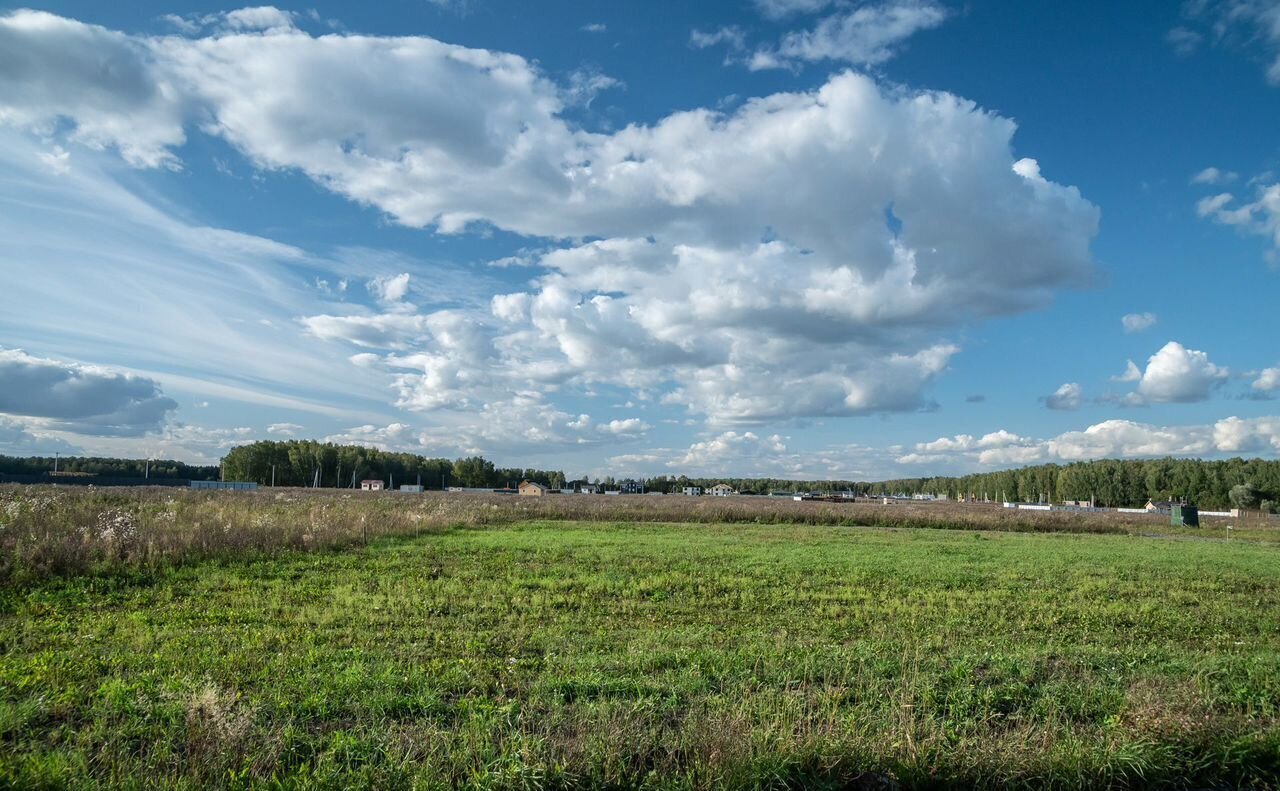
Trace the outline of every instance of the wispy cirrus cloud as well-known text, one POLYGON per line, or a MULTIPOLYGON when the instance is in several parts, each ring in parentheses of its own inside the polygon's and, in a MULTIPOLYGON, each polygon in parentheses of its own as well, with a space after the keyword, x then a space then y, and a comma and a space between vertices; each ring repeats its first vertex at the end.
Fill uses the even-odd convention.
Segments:
POLYGON ((1183 4, 1183 22, 1168 32, 1167 39, 1179 54, 1186 56, 1192 54, 1206 41, 1213 45, 1243 50, 1260 57, 1265 62, 1264 71, 1267 81, 1274 85, 1280 85, 1280 5, 1272 0, 1192 0, 1183 4))
POLYGON ((1229 191, 1201 198, 1196 205, 1196 212, 1201 218, 1234 228, 1243 233, 1267 238, 1271 246, 1265 256, 1273 266, 1280 263, 1280 184, 1270 179, 1251 182, 1255 184, 1253 196, 1241 198, 1229 191))
POLYGON ((760 0, 756 5, 763 16, 776 21, 831 10, 828 14, 811 22, 809 26, 787 32, 775 43, 752 46, 748 42, 748 32, 738 25, 727 25, 714 30, 695 29, 690 35, 690 45, 700 49, 723 45, 727 51, 725 63, 742 65, 753 71, 773 69, 798 69, 805 64, 830 61, 861 67, 877 66, 895 57, 909 39, 917 33, 940 26, 951 15, 947 8, 934 0, 888 0, 851 6, 826 0, 760 0))
POLYGON ((826 61, 842 62, 860 66, 874 66, 892 59, 908 39, 919 32, 940 26, 950 16, 945 7, 931 0, 888 0, 880 3, 861 5, 853 8, 840 10, 820 20, 811 28, 789 32, 774 47, 762 47, 753 52, 747 62, 752 70, 790 67, 796 64, 826 61))

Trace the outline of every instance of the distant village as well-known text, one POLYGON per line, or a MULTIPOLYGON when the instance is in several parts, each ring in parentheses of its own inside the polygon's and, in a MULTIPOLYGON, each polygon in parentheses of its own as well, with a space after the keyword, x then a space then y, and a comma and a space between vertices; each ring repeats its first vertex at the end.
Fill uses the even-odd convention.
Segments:
POLYGON ((199 466, 168 460, 79 457, 0 457, 0 483, 95 486, 188 486, 195 489, 253 490, 263 486, 351 490, 365 496, 371 493, 419 494, 434 491, 526 496, 657 496, 785 498, 798 501, 857 502, 883 505, 945 503, 956 505, 1036 511, 1084 511, 1158 515, 1193 521, 1200 517, 1241 517, 1245 514, 1280 517, 1280 461, 1255 459, 1201 460, 1190 459, 1102 460, 1061 465, 1050 464, 950 477, 914 478, 869 482, 838 480, 793 481, 769 478, 696 478, 662 475, 651 478, 568 479, 561 471, 497 466, 480 456, 453 460, 305 440, 255 442, 231 449, 218 465, 199 466))
MULTIPOLYGON (((975 496, 960 496, 953 501, 958 503, 999 505, 1007 509, 1050 511, 1090 511, 1173 516, 1178 523, 1193 526, 1198 523, 1198 516, 1241 517, 1240 509, 1221 511, 1199 510, 1194 506, 1179 502, 1150 500, 1141 508, 1103 508, 1088 500, 1065 501, 1059 504, 1045 503, 1018 503, 975 496)), ((661 491, 646 491, 644 481, 628 479, 609 485, 578 481, 565 488, 553 488, 541 483, 526 480, 513 487, 494 488, 480 487, 447 487, 444 491, 460 493, 489 493, 537 497, 553 495, 631 495, 670 496, 661 491)), ((874 502, 889 506, 899 502, 918 503, 951 501, 946 494, 903 494, 884 496, 859 496, 850 491, 832 493, 777 491, 766 496, 788 498, 798 501, 850 502, 855 501, 874 502)), ((710 496, 723 497, 738 495, 738 491, 726 483, 718 483, 710 487, 686 486, 677 494, 692 497, 710 496)), ((360 481, 360 490, 370 492, 387 491, 386 483, 379 478, 360 481)), ((406 493, 423 493, 422 485, 406 484, 399 487, 398 491, 406 493)))
MULTIPOLYGON (((524 480, 515 487, 494 488, 484 487, 445 487, 447 492, 457 492, 511 494, 522 496, 540 496, 566 494, 589 495, 664 495, 661 491, 646 491, 645 483, 631 478, 611 484, 591 483, 587 481, 576 481, 566 487, 556 488, 534 481, 524 480)), ((688 496, 731 496, 739 493, 727 483, 718 483, 705 489, 699 486, 685 486, 681 493, 688 496)), ((386 488, 382 479, 370 479, 359 482, 362 491, 382 491, 386 488)), ((425 490, 419 483, 399 486, 399 491, 409 493, 420 493, 425 490)))

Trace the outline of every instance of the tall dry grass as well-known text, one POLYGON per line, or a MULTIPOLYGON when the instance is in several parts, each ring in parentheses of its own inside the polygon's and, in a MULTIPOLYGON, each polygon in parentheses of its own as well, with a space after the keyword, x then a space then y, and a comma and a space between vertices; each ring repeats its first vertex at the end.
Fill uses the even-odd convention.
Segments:
POLYGON ((93 573, 150 569, 212 558, 249 558, 291 551, 333 550, 386 537, 530 520, 573 520, 607 522, 677 522, 747 524, 790 524, 1084 533, 1132 533, 1156 530, 1167 524, 1165 518, 1131 514, 1016 511, 988 505, 835 503, 759 497, 607 496, 557 495, 541 497, 433 492, 419 495, 296 489, 264 489, 253 492, 176 490, 171 488, 113 488, 30 486, 0 486, 0 583, 93 573))

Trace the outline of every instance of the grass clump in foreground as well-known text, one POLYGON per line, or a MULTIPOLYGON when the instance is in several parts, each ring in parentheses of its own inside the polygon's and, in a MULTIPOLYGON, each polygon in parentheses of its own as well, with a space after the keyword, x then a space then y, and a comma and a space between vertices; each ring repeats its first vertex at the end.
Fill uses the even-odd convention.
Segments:
POLYGON ((1276 786, 1280 778, 1280 559, 1272 545, 1098 536, 792 526, 732 526, 531 522, 480 529, 456 529, 331 553, 290 553, 242 562, 206 561, 132 580, 118 576, 53 578, 9 592, 0 623, 0 783, 16 787, 644 787, 648 788, 1053 786, 1062 788, 1276 786))

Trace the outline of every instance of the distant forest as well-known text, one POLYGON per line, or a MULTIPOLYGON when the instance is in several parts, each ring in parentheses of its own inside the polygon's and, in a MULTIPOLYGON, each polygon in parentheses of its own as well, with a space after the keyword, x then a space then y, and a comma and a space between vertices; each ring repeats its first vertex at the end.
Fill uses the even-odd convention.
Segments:
POLYGON ((985 498, 1018 502, 1061 502, 1067 500, 1093 500, 1097 505, 1107 507, 1140 507, 1148 501, 1185 501, 1210 509, 1241 507, 1280 511, 1280 461, 1235 458, 1219 461, 1165 458, 1149 460, 1099 460, 1062 465, 1050 464, 956 477, 905 478, 871 483, 848 481, 793 481, 769 479, 663 477, 649 480, 648 487, 660 491, 679 491, 685 486, 708 486, 724 481, 743 493, 763 494, 772 491, 852 491, 859 495, 926 494, 985 498))
POLYGON ((59 472, 89 474, 103 477, 136 478, 180 479, 187 480, 218 480, 219 466, 207 466, 191 465, 171 460, 143 460, 108 458, 63 456, 56 457, 16 457, 0 455, 0 474, 31 476, 36 476, 51 472, 57 467, 59 472))
POLYGON ((438 489, 447 486, 479 488, 498 488, 517 485, 522 480, 535 481, 553 488, 561 488, 567 484, 563 472, 528 468, 497 468, 494 463, 478 456, 455 460, 384 451, 376 448, 302 440, 262 441, 234 448, 222 459, 225 480, 254 481, 266 486, 273 481, 279 486, 310 486, 318 479, 320 486, 333 488, 358 487, 361 480, 369 479, 394 480, 395 485, 421 483, 425 488, 438 489))
POLYGON ((1163 458, 1150 460, 1101 460, 1060 465, 1052 464, 949 478, 921 478, 882 482, 873 485, 873 492, 941 493, 1006 499, 1023 502, 1077 500, 1094 500, 1097 505, 1111 507, 1141 506, 1149 499, 1157 501, 1184 501, 1211 509, 1239 507, 1275 510, 1280 502, 1280 461, 1235 458, 1218 461, 1163 458))
MULTIPOLYGON (((1101 460, 1060 465, 1050 464, 956 477, 921 477, 872 482, 837 480, 794 480, 763 478, 660 476, 643 481, 648 491, 677 493, 687 486, 709 487, 723 481, 744 494, 768 494, 772 492, 847 491, 860 495, 921 494, 964 496, 1021 502, 1088 500, 1105 507, 1137 507, 1150 499, 1187 501, 1205 508, 1247 507, 1280 512, 1280 461, 1235 458, 1219 461, 1167 458, 1148 460, 1101 460)), ((257 442, 232 449, 223 460, 222 467, 189 465, 169 460, 150 461, 151 478, 254 481, 264 486, 274 482, 279 486, 311 486, 318 479, 322 488, 348 487, 370 477, 400 484, 421 482, 428 489, 447 487, 502 488, 529 479, 557 489, 587 482, 568 480, 562 471, 512 467, 502 468, 479 456, 453 460, 305 440, 257 442)), ((102 458, 60 457, 58 470, 124 478, 143 477, 146 461, 102 458)), ((0 474, 39 475, 53 470, 53 457, 0 457, 0 474)), ((612 486, 616 481, 609 477, 591 482, 612 486)))

